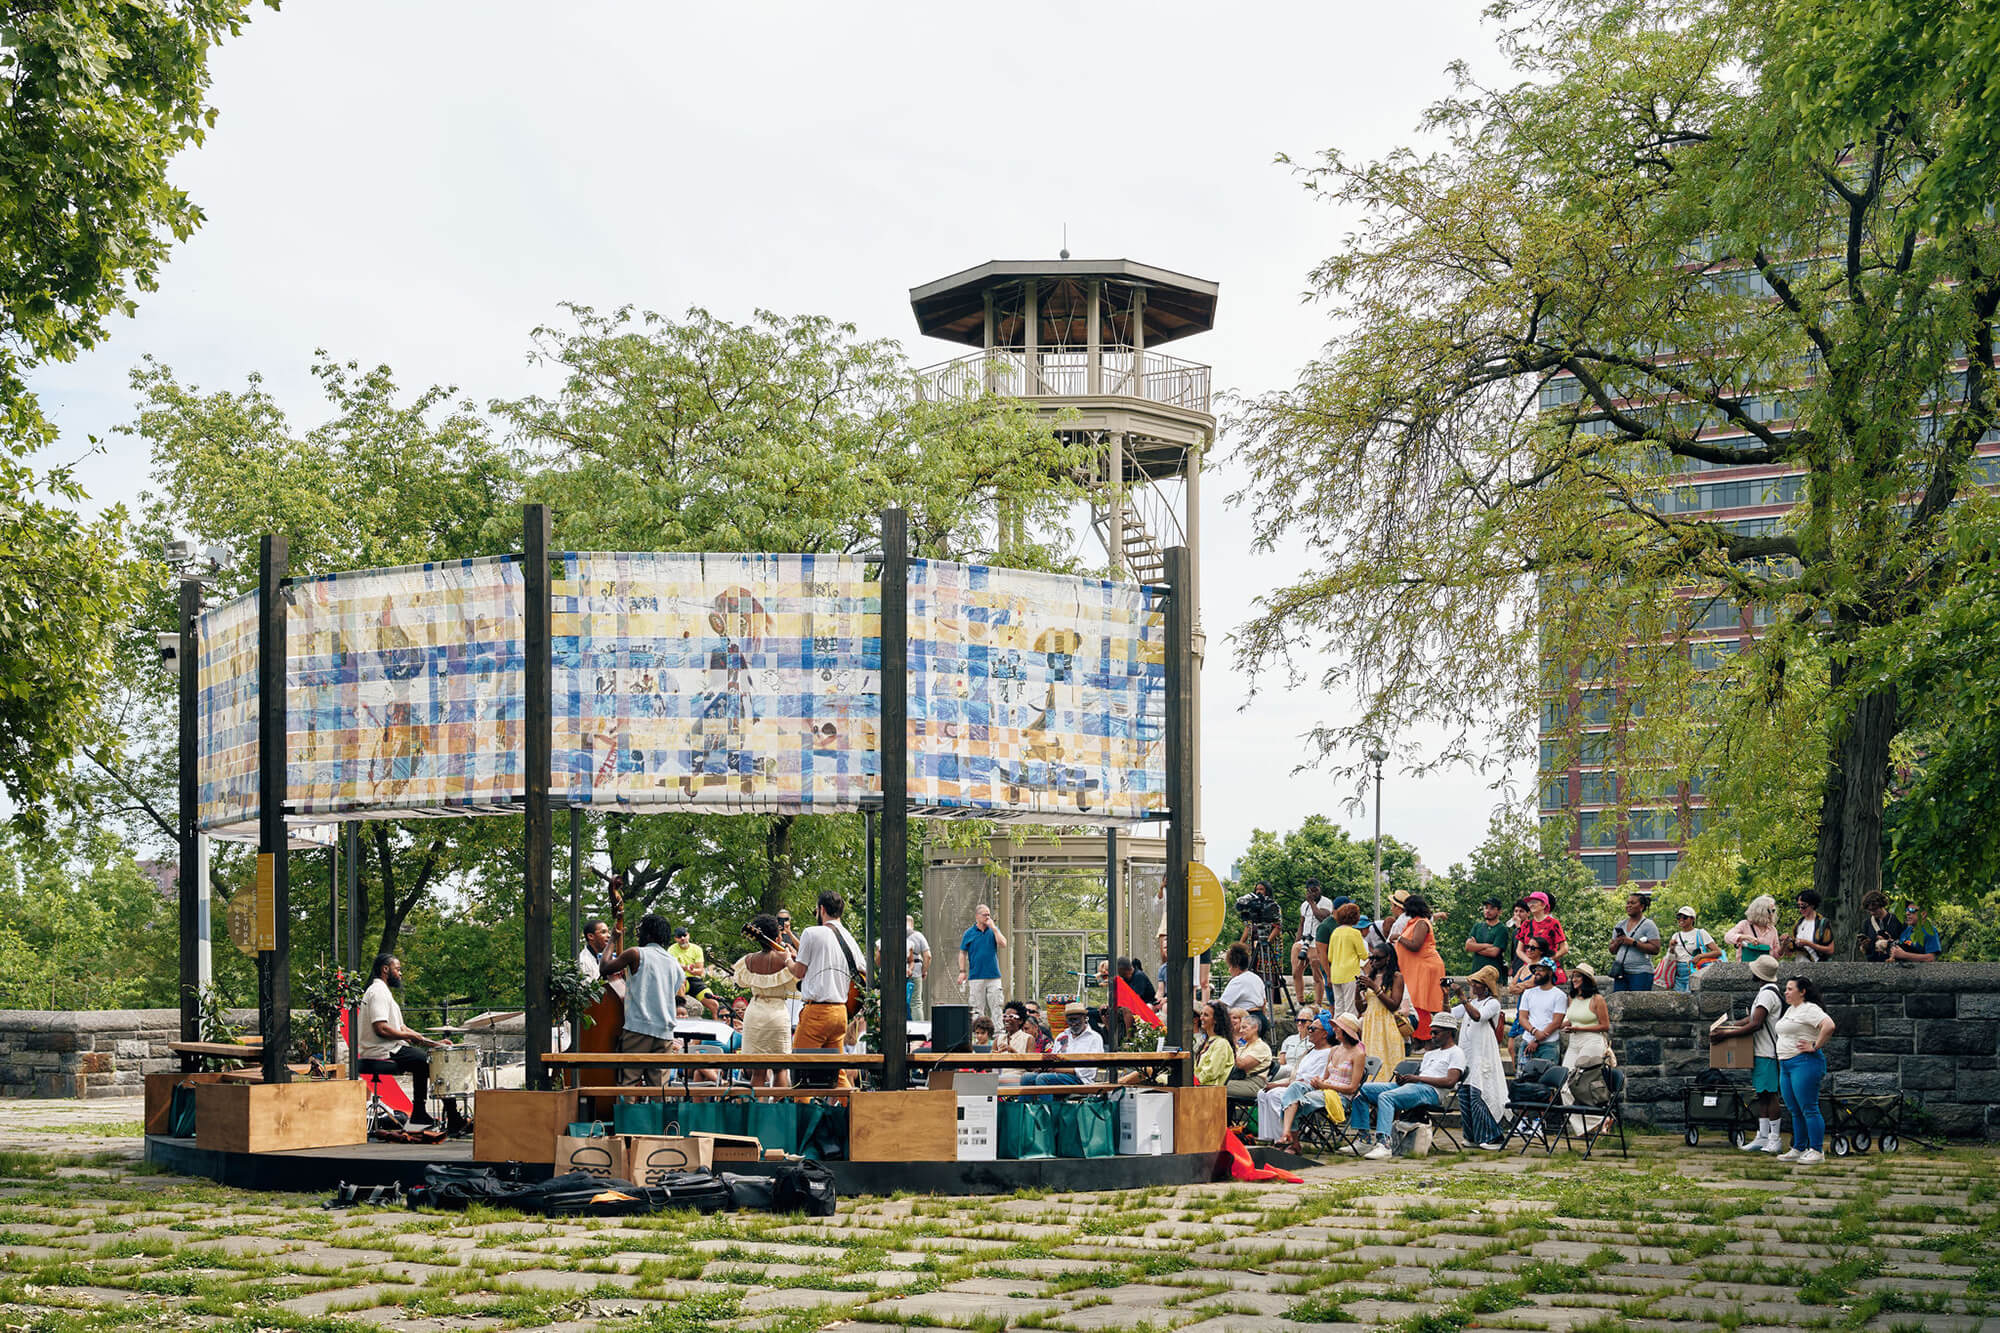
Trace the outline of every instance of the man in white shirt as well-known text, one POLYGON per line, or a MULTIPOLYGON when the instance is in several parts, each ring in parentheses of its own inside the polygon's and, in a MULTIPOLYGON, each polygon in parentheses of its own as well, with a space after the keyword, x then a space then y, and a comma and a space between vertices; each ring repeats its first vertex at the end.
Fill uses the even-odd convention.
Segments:
MULTIPOLYGON (((1102 1035, 1088 1025, 1088 1007, 1079 1002, 1070 1002, 1065 1008, 1067 1027, 1052 1040, 1051 1053, 1058 1055, 1103 1054, 1106 1049, 1102 1035)), ((1100 1070, 1094 1067, 1029 1073, 1022 1078, 1022 1085, 1074 1085, 1097 1082, 1100 1070)))
MULTIPOLYGON (((1293 998, 1302 1002, 1306 999, 1305 976, 1311 958, 1318 925, 1333 912, 1331 902, 1323 896, 1318 879, 1309 879, 1303 888, 1298 931, 1292 946, 1292 960, 1293 998)), ((1323 981, 1316 966, 1313 970, 1316 990, 1320 988, 1323 981)))
POLYGON ((1522 1031, 1517 1047, 1516 1064, 1525 1059, 1557 1060, 1561 1058, 1560 1025, 1569 1003, 1569 995, 1554 985, 1554 967, 1545 957, 1531 963, 1531 972, 1535 983, 1519 996, 1517 1015, 1522 1031))
MULTIPOLYGON (((793 1052, 818 1049, 844 1051, 849 1020, 846 1008, 850 985, 866 982, 860 949, 840 920, 845 907, 843 896, 829 890, 820 893, 816 909, 817 924, 803 932, 790 971, 800 980, 803 1005, 793 1039, 793 1052)), ((843 1069, 836 1078, 836 1087, 850 1087, 851 1081, 843 1069)))
POLYGON ((412 1082, 410 1125, 424 1126, 434 1123, 426 1108, 429 1073, 428 1056, 412 1047, 411 1043, 430 1048, 448 1048, 451 1042, 429 1038, 405 1026, 399 1003, 393 994, 403 985, 400 959, 384 953, 375 959, 372 979, 365 990, 360 1003, 356 1052, 362 1075, 394 1075, 407 1072, 412 1082))
POLYGON ((1225 957, 1230 975, 1220 998, 1223 1004, 1229 1008, 1261 1011, 1266 1007, 1267 995, 1263 979, 1249 969, 1251 960, 1249 949, 1239 942, 1229 946, 1225 957))
POLYGON ((601 919, 591 919, 586 925, 581 949, 577 958, 577 969, 588 979, 602 979, 602 964, 605 958, 614 952, 611 927, 601 919))
POLYGON ((1441 1106, 1443 1093, 1459 1084, 1465 1077, 1469 1063, 1457 1043, 1458 1019, 1451 1012, 1440 1012, 1431 1016, 1432 1045, 1422 1056, 1418 1074, 1396 1073, 1392 1082, 1364 1083, 1350 1108, 1352 1123, 1363 1139, 1372 1132, 1377 1140, 1376 1146, 1366 1154, 1364 1160, 1381 1160, 1390 1157, 1389 1132, 1401 1110, 1424 1106, 1441 1106))
POLYGON ((1280 1047, 1281 1064, 1277 1077, 1293 1077, 1299 1067, 1299 1061, 1313 1046, 1309 1031, 1318 1025, 1317 1012, 1313 1005, 1300 1005, 1296 1015, 1296 1029, 1293 1035, 1284 1039, 1280 1047))

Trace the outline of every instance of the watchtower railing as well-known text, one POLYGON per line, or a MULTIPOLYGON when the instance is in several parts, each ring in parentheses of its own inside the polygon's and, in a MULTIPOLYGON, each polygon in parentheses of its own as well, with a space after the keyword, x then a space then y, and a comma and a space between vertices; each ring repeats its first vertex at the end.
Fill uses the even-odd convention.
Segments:
POLYGON ((1099 356, 1098 388, 1092 390, 1088 352, 1066 348, 1037 351, 1032 361, 1022 349, 995 349, 977 352, 920 371, 920 394, 929 401, 968 401, 989 393, 1002 396, 1049 398, 1102 396, 1131 397, 1203 413, 1211 411, 1211 367, 1152 352, 1136 353, 1128 348, 1105 348, 1099 356))

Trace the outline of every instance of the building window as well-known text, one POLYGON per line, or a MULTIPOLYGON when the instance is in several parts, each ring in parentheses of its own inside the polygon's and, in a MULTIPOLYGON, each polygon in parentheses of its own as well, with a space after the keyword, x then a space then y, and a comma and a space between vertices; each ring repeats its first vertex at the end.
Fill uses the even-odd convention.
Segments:
POLYGON ((1634 881, 1662 881, 1671 877, 1678 863, 1679 855, 1673 852, 1628 854, 1627 862, 1629 878, 1634 881))
POLYGON ((1617 856, 1613 855, 1582 855, 1580 860, 1586 870, 1590 872, 1597 884, 1606 887, 1614 886, 1617 882, 1617 856))
POLYGON ((1612 847, 1617 845, 1618 825, 1614 812, 1582 812, 1577 817, 1580 845, 1588 847, 1612 847))
POLYGON ((1580 773, 1579 805, 1608 805, 1616 803, 1616 771, 1592 771, 1580 773))
POLYGON ((1563 809, 1567 804, 1568 781, 1566 777, 1559 777, 1542 784, 1540 809, 1563 809))
POLYGON ((1669 841, 1675 837, 1675 814, 1671 809, 1643 808, 1629 811, 1628 818, 1629 839, 1636 842, 1669 841))

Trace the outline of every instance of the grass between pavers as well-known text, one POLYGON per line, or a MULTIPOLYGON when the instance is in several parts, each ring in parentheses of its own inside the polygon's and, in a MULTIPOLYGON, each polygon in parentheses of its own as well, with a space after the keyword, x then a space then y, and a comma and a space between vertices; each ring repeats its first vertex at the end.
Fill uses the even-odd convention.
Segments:
MULTIPOLYGON (((1271 1273, 1300 1314, 1337 1319, 1349 1286, 1395 1263, 1352 1253, 1366 1244, 1439 1249, 1452 1270, 1482 1270, 1483 1285, 1398 1284, 1385 1295, 1430 1304, 1412 1331, 1514 1322, 1532 1297, 1600 1295, 1601 1327, 1650 1316, 1656 1299, 1592 1276, 1620 1258, 1599 1239, 1666 1253, 1691 1267, 1678 1295, 1730 1281, 1784 1288, 1816 1264, 1819 1281, 1802 1285, 1797 1303, 1827 1313, 1806 1323, 1851 1327, 1881 1316, 1978 1313, 2000 1297, 1991 1184, 2000 1177, 2000 1158, 1958 1154, 1898 1166, 1885 1160, 1821 1174, 1787 1172, 1777 1164, 1661 1151, 1642 1143, 1632 1163, 1544 1160, 1503 1172, 1463 1168, 1451 1157, 1418 1168, 1329 1178, 1270 1192, 1238 1186, 1133 1191, 1079 1200, 1049 1191, 994 1200, 863 1200, 829 1224, 791 1217, 621 1218, 618 1237, 540 1251, 530 1266, 609 1276, 615 1251, 660 1255, 631 1274, 636 1286, 600 1285, 597 1295, 656 1304, 631 1327, 675 1330, 736 1320, 751 1284, 693 1303, 672 1290, 718 1259, 743 1266, 723 1276, 772 1285, 857 1293, 894 1250, 922 1254, 915 1283, 882 1289, 867 1318, 918 1325, 938 1321, 895 1313, 895 1298, 1005 1271, 1048 1280, 1045 1293, 1063 1309, 1035 1322, 1062 1323, 1062 1313, 1116 1302, 1118 1288, 1192 1268, 1271 1273), (1969 1272, 1964 1295, 1858 1288, 1881 1265, 1873 1247, 1918 1247, 1969 1272), (732 1244, 704 1253, 689 1248, 696 1238, 748 1243, 767 1238, 816 1245, 830 1256, 815 1273, 776 1280, 755 1270, 767 1257, 732 1244), (1536 1241, 1575 1236, 1580 1261, 1516 1263, 1536 1241), (1814 1244, 1829 1253, 1811 1266, 1781 1252, 1744 1254, 1730 1242, 1814 1244), (1180 1246, 1115 1254, 1124 1236, 1188 1237, 1180 1246), (921 1241, 990 1235, 1002 1249, 927 1249, 921 1241), (1041 1273, 1075 1244, 1088 1262, 1041 1273), (1246 1248, 1187 1252, 1232 1235, 1246 1248), (1900 1192, 1940 1203, 1879 1202, 1900 1192), (1782 1196, 1752 1186, 1783 1181, 1782 1196)), ((317 1199, 256 1197, 170 1179, 63 1180, 39 1161, 18 1164, 25 1193, 0 1201, 0 1243, 58 1249, 89 1230, 116 1234, 121 1210, 195 1243, 231 1236, 282 1233, 288 1242, 334 1244, 451 1269, 385 1297, 413 1312, 486 1315, 520 1327, 566 1317, 589 1293, 506 1290, 523 1261, 495 1253, 561 1236, 580 1238, 586 1230, 489 1209, 454 1215, 317 1211, 317 1199)), ((380 1278, 365 1266, 304 1285, 282 1285, 311 1254, 173 1255, 174 1244, 150 1233, 34 1266, 33 1276, 54 1287, 106 1286, 163 1298, 146 1311, 148 1327, 201 1313, 236 1324, 245 1306, 380 1278)), ((132 1311, 72 1309, 53 1299, 28 1327, 73 1330, 139 1326, 132 1311)), ((312 1320, 260 1309, 265 1328, 356 1328, 336 1310, 312 1320)), ((757 1324, 803 1333, 832 1315, 810 1309, 759 1313, 757 1324)), ((1228 1284, 1204 1281, 1167 1302, 1226 1311, 1228 1284)), ((1716 1299, 1703 1315, 1720 1326, 1743 1323, 1741 1304, 1716 1299)))

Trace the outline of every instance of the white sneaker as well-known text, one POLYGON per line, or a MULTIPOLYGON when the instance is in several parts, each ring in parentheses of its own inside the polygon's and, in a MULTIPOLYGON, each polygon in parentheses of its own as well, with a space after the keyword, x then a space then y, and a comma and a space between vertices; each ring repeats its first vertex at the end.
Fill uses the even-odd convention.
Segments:
POLYGON ((1807 1150, 1797 1156, 1796 1161, 1798 1165, 1811 1165, 1823 1163, 1825 1159, 1823 1152, 1819 1150, 1807 1150))
POLYGON ((1478 1149, 1489 1151, 1500 1151, 1504 1146, 1501 1142, 1496 1141, 1492 1142, 1483 1142, 1476 1145, 1478 1149))
POLYGON ((1795 1147, 1778 1155, 1777 1160, 1783 1162, 1797 1162, 1804 1154, 1797 1148, 1795 1147))
POLYGON ((1740 1146, 1742 1151, 1762 1151, 1767 1150, 1776 1151, 1778 1146, 1760 1134, 1758 1136, 1740 1146))
POLYGON ((1773 1136, 1765 1141, 1762 1146, 1762 1151, 1771 1154, 1780 1154, 1781 1143, 1779 1137, 1773 1136))
POLYGON ((1379 1142, 1374 1148, 1364 1155, 1364 1160, 1382 1160, 1390 1158, 1393 1154, 1388 1143, 1384 1142, 1379 1142))

